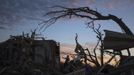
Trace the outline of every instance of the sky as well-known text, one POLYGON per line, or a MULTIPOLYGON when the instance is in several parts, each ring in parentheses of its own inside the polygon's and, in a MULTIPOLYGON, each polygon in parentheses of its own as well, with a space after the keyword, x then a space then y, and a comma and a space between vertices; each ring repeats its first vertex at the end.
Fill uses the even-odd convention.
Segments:
MULTIPOLYGON (((24 31, 25 33, 29 33, 32 30, 40 26, 38 24, 45 20, 47 18, 43 16, 44 14, 52 10, 50 7, 57 5, 69 7, 89 7, 93 9, 97 9, 97 11, 105 15, 110 14, 116 15, 117 16, 123 20, 130 29, 134 32, 134 25, 133 27, 134 19, 134 0, 0 0, 0 40, 1 42, 9 38, 10 35, 19 35, 24 31)), ((67 49, 74 47, 75 42, 74 37, 75 39, 75 33, 78 33, 79 37, 78 39, 81 44, 85 46, 91 46, 96 43, 97 40, 96 37, 95 33, 90 29, 86 28, 86 27, 85 23, 88 21, 80 18, 73 18, 71 19, 63 19, 59 20, 45 31, 46 32, 38 32, 40 33, 47 39, 51 39, 56 40, 56 41, 61 43, 64 48, 67 47, 67 49)), ((103 31, 104 29, 121 32, 121 30, 116 23, 115 23, 111 21, 99 21, 99 25, 100 23, 102 25, 101 30, 103 31)))

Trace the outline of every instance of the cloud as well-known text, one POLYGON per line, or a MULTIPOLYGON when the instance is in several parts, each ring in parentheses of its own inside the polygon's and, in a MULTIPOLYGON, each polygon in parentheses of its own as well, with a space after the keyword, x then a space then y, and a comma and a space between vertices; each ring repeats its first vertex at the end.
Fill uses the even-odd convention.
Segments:
POLYGON ((102 5, 104 5, 104 7, 111 9, 116 9, 125 7, 126 5, 130 5, 129 6, 134 4, 134 0, 102 0, 104 1, 102 5))
POLYGON ((71 5, 75 7, 77 7, 84 6, 82 7, 87 6, 85 7, 89 6, 90 6, 96 2, 95 0, 72 0, 72 1, 71 5))
POLYGON ((49 4, 50 5, 47 1, 48 0, 0 0, 0 18, 1 16, 0 21, 0 26, 7 25, 11 26, 14 25, 15 25, 20 22, 26 19, 26 20, 33 19, 31 20, 36 19, 37 21, 37 19, 39 20, 41 16, 44 16, 42 15, 46 13, 44 12, 48 10, 44 8, 46 8, 49 4))
MULTIPOLYGON (((30 20, 35 20, 40 21, 44 19, 43 15, 47 12, 47 11, 52 10, 48 8, 52 6, 59 5, 69 7, 74 7, 87 6, 91 6, 93 5, 98 6, 94 4, 99 3, 103 1, 104 1, 103 4, 106 7, 111 9, 115 9, 114 8, 123 6, 123 5, 131 3, 131 4, 134 3, 134 0, 104 0, 100 1, 96 0, 63 0, 65 1, 61 0, 0 0, 0 26, 4 26, 6 25, 10 26, 14 25, 18 25, 18 23, 20 23, 25 20, 26 21, 28 22, 30 20)), ((22 23, 25 24, 25 22, 22 23)))
POLYGON ((114 9, 117 7, 119 7, 117 6, 121 3, 120 2, 119 0, 113 0, 109 1, 106 3, 105 4, 107 8, 114 9))
POLYGON ((7 29, 6 28, 2 26, 2 28, 0 25, 0 29, 5 30, 3 29, 7 29))
POLYGON ((14 25, 18 25, 16 24, 26 19, 27 20, 43 20, 41 19, 43 16, 49 9, 48 7, 55 6, 55 5, 68 6, 66 7, 72 6, 70 7, 75 6, 86 5, 90 4, 94 2, 94 0, 84 0, 86 1, 80 0, 64 0, 66 1, 60 0, 0 0, 0 26, 7 25, 11 26, 14 25))

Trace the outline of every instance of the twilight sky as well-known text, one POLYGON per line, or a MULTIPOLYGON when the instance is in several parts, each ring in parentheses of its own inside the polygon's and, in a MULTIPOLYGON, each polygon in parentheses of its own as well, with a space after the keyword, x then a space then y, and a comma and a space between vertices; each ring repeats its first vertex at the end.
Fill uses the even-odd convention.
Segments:
MULTIPOLYGON (((39 26, 38 25, 38 24, 45 20, 44 14, 49 11, 54 10, 54 9, 49 8, 56 5, 59 5, 69 7, 78 7, 87 6, 93 9, 97 9, 100 12, 105 15, 109 14, 113 14, 123 19, 123 20, 134 33, 134 25, 133 27, 134 19, 134 0, 0 0, 0 41, 3 41, 10 37, 8 36, 11 35, 17 35, 21 34, 22 31, 27 32, 29 32, 39 26)), ((48 39, 53 39, 65 45, 63 46, 70 46, 70 44, 75 44, 75 39, 74 41, 75 33, 78 33, 79 37, 79 42, 84 45, 90 45, 94 44, 97 39, 96 39, 95 35, 92 30, 87 29, 85 23, 88 21, 83 19, 77 18, 79 19, 73 18, 71 19, 62 19, 57 21, 54 25, 50 27, 44 32, 40 32, 38 33, 42 33, 44 37, 45 37, 48 39)), ((116 31, 121 31, 117 24, 111 21, 99 21, 98 24, 99 22, 102 26, 102 30, 105 29, 116 31)))

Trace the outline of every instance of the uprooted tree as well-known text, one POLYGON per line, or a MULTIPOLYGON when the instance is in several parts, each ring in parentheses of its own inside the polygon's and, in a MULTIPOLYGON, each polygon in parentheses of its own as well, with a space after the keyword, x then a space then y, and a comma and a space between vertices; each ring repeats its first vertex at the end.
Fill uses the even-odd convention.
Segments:
MULTIPOLYGON (((67 17, 71 18, 74 17, 86 18, 89 19, 90 22, 88 22, 88 26, 97 34, 97 38, 99 39, 96 46, 95 47, 93 51, 94 53, 94 55, 92 55, 88 49, 83 49, 81 45, 79 45, 79 43, 77 41, 77 35, 76 38, 76 45, 77 43, 75 51, 77 52, 77 49, 81 47, 81 49, 86 50, 87 50, 88 54, 89 58, 90 56, 90 61, 84 54, 83 58, 86 58, 84 59, 94 63, 97 66, 102 66, 104 65, 103 58, 103 52, 104 54, 103 49, 104 49, 103 45, 103 41, 101 32, 99 31, 100 27, 100 24, 98 28, 95 28, 94 22, 98 20, 111 20, 117 23, 117 25, 124 31, 122 32, 128 35, 133 35, 132 31, 128 28, 126 24, 122 21, 122 19, 117 17, 117 16, 110 14, 106 15, 102 15, 101 13, 96 10, 94 10, 88 7, 71 8, 70 8, 59 6, 55 6, 52 8, 60 8, 60 10, 51 11, 45 14, 47 15, 44 16, 50 16, 50 19, 46 20, 41 23, 43 28, 44 28, 44 30, 50 26, 54 23, 59 19, 67 17), (101 47, 100 45, 101 59, 101 64, 99 64, 96 53, 96 49, 98 45, 99 46, 100 43, 101 47), (52 15, 54 16, 51 16, 52 15)), ((121 50, 117 50, 113 51, 113 53, 114 55, 106 62, 108 63, 114 58, 116 54, 119 54, 121 57, 122 53, 121 55, 121 50)), ((130 55, 130 52, 128 48, 127 50, 129 55, 130 55)), ((86 61, 85 62, 86 64, 86 61)))

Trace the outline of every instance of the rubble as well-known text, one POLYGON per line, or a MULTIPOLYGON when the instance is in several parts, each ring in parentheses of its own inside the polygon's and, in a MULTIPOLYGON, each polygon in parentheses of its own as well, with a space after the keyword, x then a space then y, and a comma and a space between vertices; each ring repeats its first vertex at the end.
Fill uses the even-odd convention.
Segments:
MULTIPOLYGON (((32 35, 22 33, 24 34, 17 36, 10 36, 10 38, 9 39, 5 41, 0 43, 0 75, 108 75, 128 75, 128 71, 129 73, 129 75, 133 75, 134 73, 134 66, 133 61, 134 63, 134 57, 129 54, 128 52, 128 56, 124 56, 119 52, 123 50, 121 49, 126 49, 126 47, 129 48, 134 46, 132 45, 130 45, 124 46, 125 43, 124 42, 122 47, 122 43, 116 45, 116 44, 113 45, 112 41, 117 39, 117 40, 121 38, 126 40, 127 41, 133 40, 133 36, 128 36, 126 34, 122 34, 115 32, 110 31, 106 31, 106 35, 104 39, 105 40, 102 40, 102 36, 100 32, 94 28, 95 32, 98 33, 98 39, 99 39, 97 44, 93 50, 93 52, 87 48, 86 49, 82 47, 78 41, 78 37, 77 33, 75 38, 76 44, 76 46, 74 50, 75 54, 75 58, 72 60, 71 61, 68 54, 65 61, 63 64, 60 61, 60 43, 57 42, 53 40, 46 40, 45 38, 37 36, 36 31, 34 31, 30 34, 32 35), (117 63, 116 61, 116 66, 110 65, 109 63, 114 57, 118 55, 120 56, 120 59, 117 63), (100 50, 103 52, 100 56, 100 58, 99 59, 97 53, 96 55, 97 46, 99 46, 100 44, 98 43, 101 43, 101 48, 100 50), (107 62, 104 62, 104 55, 105 53, 112 56, 111 57, 107 62), (118 34, 118 36, 125 36, 127 37, 116 37, 112 35, 110 35, 111 33, 114 34, 118 34), (114 51, 112 52, 106 49, 111 49, 114 51), (92 66, 90 63, 94 64, 96 66, 92 66), (114 47, 117 46, 119 47, 114 47), (119 49, 114 49, 117 48, 119 49)), ((121 41, 117 41, 115 42, 119 42, 121 41)))
POLYGON ((4 42, 0 43, 0 75, 44 75, 49 74, 47 75, 56 74, 60 74, 60 72, 58 72, 60 69, 60 44, 52 40, 46 40, 42 37, 39 37, 43 39, 34 39, 38 37, 35 36, 35 32, 36 31, 32 32, 31 36, 23 34, 19 36, 10 36, 10 39, 9 39, 4 42), (49 72, 50 71, 52 72, 49 72))

